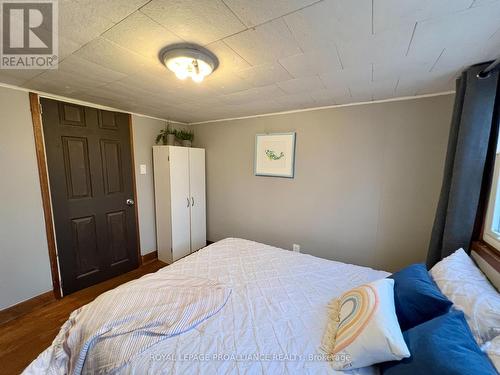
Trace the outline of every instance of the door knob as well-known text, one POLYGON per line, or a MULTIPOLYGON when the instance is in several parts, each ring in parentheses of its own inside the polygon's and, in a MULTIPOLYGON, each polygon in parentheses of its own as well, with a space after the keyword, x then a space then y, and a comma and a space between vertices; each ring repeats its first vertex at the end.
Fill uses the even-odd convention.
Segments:
POLYGON ((133 199, 128 199, 127 198, 126 203, 128 206, 133 206, 135 203, 133 199))

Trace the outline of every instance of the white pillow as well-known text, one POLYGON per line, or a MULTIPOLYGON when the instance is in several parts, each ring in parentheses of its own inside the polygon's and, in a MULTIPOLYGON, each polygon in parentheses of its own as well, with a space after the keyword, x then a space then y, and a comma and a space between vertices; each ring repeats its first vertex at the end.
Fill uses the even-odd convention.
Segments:
POLYGON ((499 336, 483 345, 481 349, 486 353, 499 373, 500 373, 500 334, 499 336))
POLYGON ((472 331, 477 342, 481 345, 491 340, 500 334, 500 295, 466 253, 463 249, 456 250, 456 252, 437 263, 430 271, 431 275, 444 295, 451 300, 456 308, 464 312, 467 322, 472 331))
POLYGON ((333 300, 329 305, 329 320, 326 331, 323 337, 321 348, 327 353, 329 359, 332 363, 333 368, 337 370, 347 370, 359 368, 386 361, 399 360, 411 356, 403 337, 396 315, 394 301, 394 279, 383 279, 349 290, 337 299, 333 300))

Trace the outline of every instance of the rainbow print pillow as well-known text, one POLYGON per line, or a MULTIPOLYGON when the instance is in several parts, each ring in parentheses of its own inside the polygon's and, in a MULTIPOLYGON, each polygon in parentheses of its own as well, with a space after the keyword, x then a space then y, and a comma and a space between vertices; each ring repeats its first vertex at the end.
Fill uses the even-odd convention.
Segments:
POLYGON ((402 334, 395 311, 394 296, 394 279, 382 279, 350 290, 329 304, 329 319, 326 331, 323 338, 321 348, 328 354, 328 358, 332 363, 333 368, 337 370, 347 370, 359 368, 382 362, 398 360, 411 356, 402 334))

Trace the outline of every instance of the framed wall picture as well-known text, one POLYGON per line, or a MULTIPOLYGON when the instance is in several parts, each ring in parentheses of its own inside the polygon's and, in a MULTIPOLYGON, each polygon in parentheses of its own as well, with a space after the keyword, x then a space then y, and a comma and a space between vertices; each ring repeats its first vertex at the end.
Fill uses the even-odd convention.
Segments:
POLYGON ((255 142, 255 154, 254 171, 256 176, 268 176, 294 178, 295 140, 296 136, 295 132, 285 133, 257 134, 255 142))

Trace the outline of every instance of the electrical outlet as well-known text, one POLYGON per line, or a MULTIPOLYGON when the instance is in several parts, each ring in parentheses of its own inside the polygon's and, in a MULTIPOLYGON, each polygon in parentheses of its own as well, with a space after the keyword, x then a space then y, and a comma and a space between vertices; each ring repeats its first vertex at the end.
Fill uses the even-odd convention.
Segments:
POLYGON ((293 244, 293 251, 296 252, 300 252, 300 245, 298 244, 293 244))
POLYGON ((142 175, 146 175, 147 173, 147 168, 146 164, 140 164, 140 174, 142 175))

